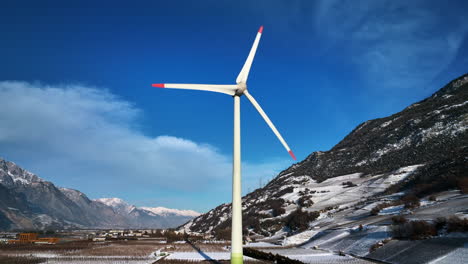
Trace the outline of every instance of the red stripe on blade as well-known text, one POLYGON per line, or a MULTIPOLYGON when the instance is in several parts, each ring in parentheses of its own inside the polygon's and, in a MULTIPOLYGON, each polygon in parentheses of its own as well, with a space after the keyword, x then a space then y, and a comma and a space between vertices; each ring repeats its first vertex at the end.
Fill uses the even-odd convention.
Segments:
POLYGON ((261 26, 258 31, 258 33, 262 33, 263 29, 263 26, 261 26))
POLYGON ((164 88, 165 88, 165 84, 152 84, 153 87, 164 88))
POLYGON ((296 159, 296 158, 293 152, 291 151, 293 150, 290 150, 288 151, 291 156, 295 161, 296 159))

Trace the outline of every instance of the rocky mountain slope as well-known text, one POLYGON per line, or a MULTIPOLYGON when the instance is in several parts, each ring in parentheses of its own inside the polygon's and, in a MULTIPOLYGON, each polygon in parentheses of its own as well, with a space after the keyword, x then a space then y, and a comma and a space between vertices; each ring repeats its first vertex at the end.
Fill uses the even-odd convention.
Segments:
POLYGON ((118 204, 110 204, 108 199, 90 200, 86 195, 79 191, 71 189, 58 187, 51 183, 40 178, 36 175, 23 169, 12 162, 0 159, 0 230, 17 229, 43 229, 66 228, 161 228, 174 227, 184 223, 198 214, 192 211, 189 212, 163 208, 167 210, 151 208, 142 209, 129 204, 118 198, 112 198, 111 201, 118 201, 118 204))
MULTIPOLYGON (((468 193, 468 74, 454 80, 428 98, 409 106, 400 112, 388 117, 370 120, 359 125, 340 142, 329 151, 318 151, 311 154, 304 160, 283 171, 264 187, 256 190, 243 197, 244 223, 244 235, 271 237, 286 236, 294 236, 304 231, 312 230, 327 221, 334 221, 334 215, 342 214, 343 219, 349 222, 356 218, 369 216, 371 209, 380 201, 403 201, 408 203, 434 193, 452 189, 459 189, 468 193)), ((180 228, 192 232, 210 232, 220 237, 229 236, 231 204, 223 204, 189 222, 180 228)))

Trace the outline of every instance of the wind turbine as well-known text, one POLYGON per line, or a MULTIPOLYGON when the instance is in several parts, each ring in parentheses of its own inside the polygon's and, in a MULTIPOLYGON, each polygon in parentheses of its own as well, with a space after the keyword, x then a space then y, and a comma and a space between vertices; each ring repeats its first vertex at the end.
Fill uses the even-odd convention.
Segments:
POLYGON ((164 88, 198 90, 215 92, 227 94, 234 97, 234 127, 233 150, 233 168, 232 179, 233 183, 232 192, 232 222, 231 245, 231 264, 243 264, 242 233, 241 177, 241 160, 240 115, 240 97, 244 94, 260 114, 285 148, 294 160, 297 160, 292 151, 274 125, 258 103, 251 94, 247 91, 247 81, 250 70, 263 30, 263 25, 259 29, 249 54, 236 80, 236 84, 230 85, 194 84, 186 84, 168 83, 152 84, 153 87, 164 88))

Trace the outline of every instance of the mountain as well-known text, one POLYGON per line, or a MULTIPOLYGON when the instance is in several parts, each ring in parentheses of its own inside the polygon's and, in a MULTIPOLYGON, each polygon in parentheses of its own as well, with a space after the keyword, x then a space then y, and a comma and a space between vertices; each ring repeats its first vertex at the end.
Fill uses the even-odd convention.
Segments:
POLYGON ((196 216, 196 212, 190 211, 192 214, 174 209, 158 210, 152 208, 144 209, 133 206, 118 198, 90 200, 84 193, 77 190, 59 187, 18 166, 14 163, 0 159, 0 230, 23 229, 45 229, 68 228, 161 228, 174 227, 184 223, 196 216))
POLYGON ((129 204, 123 200, 119 198, 102 198, 98 199, 93 200, 95 201, 104 204, 114 209, 115 212, 123 215, 131 213, 133 210, 137 210, 135 206, 129 204))
POLYGON ((169 215, 173 215, 189 217, 196 217, 200 215, 201 214, 197 212, 192 210, 183 210, 173 209, 162 207, 141 207, 141 209, 148 211, 149 211, 155 214, 169 216, 169 215))
POLYGON ((123 200, 118 198, 100 198, 93 201, 99 202, 113 208, 116 213, 121 216, 128 219, 132 224, 132 226, 140 227, 149 226, 155 226, 154 222, 156 218, 159 224, 159 228, 168 227, 175 227, 185 223, 200 214, 191 210, 180 210, 161 207, 138 207, 129 204, 123 200))
POLYGON ((0 213, 10 220, 9 224, 1 228, 21 228, 25 229, 42 228, 48 227, 52 228, 57 227, 79 227, 97 225, 97 219, 91 217, 87 214, 75 203, 64 195, 55 185, 50 182, 46 181, 10 162, 0 159, 0 183, 2 196, 10 196, 9 200, 2 199, 2 203, 0 207, 0 213))
MULTIPOLYGON (((281 238, 286 245, 289 237, 298 237, 302 232, 305 240, 310 239, 316 228, 323 230, 347 223, 356 223, 357 219, 366 219, 381 220, 370 217, 370 211, 375 207, 373 214, 379 214, 380 202, 387 201, 402 208, 399 202, 407 204, 443 191, 457 189, 468 193, 468 132, 468 73, 452 81, 431 96, 406 108, 400 112, 387 117, 367 121, 361 124, 330 150, 313 152, 304 160, 284 170, 265 186, 243 197, 243 214, 244 234, 269 238, 281 238)), ((230 234, 230 226, 231 204, 223 204, 196 218, 181 227, 185 231, 203 233, 210 232, 220 237, 230 234)))

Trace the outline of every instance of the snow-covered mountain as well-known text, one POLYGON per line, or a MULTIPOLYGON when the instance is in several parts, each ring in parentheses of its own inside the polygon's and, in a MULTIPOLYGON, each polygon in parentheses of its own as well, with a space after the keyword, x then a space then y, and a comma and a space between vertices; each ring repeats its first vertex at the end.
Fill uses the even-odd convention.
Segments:
MULTIPOLYGON (((290 244, 289 240, 303 243, 319 231, 350 223, 355 223, 359 219, 369 219, 371 210, 385 201, 395 203, 402 202, 393 210, 397 212, 408 203, 444 191, 458 189, 468 193, 467 179, 468 163, 468 74, 454 80, 428 98, 412 105, 391 116, 367 121, 359 125, 340 142, 328 151, 315 151, 304 160, 283 171, 265 186, 243 197, 243 222, 245 235, 281 240, 284 244, 290 244)), ((231 204, 223 204, 185 224, 180 228, 190 232, 206 233, 210 232, 220 237, 230 235, 231 215, 231 204)), ((373 213, 378 214, 380 210, 374 209, 373 213)), ((383 220, 381 217, 371 221, 383 220)))
POLYGON ((97 199, 93 200, 96 201, 111 207, 117 212, 123 214, 128 214, 132 212, 132 211, 136 209, 136 206, 132 205, 131 205, 125 201, 119 198, 101 198, 97 199))
POLYGON ((113 208, 116 213, 126 218, 135 225, 143 226, 148 225, 147 221, 151 221, 155 218, 159 220, 157 221, 162 224, 166 227, 173 227, 178 226, 185 223, 195 217, 200 215, 200 213, 190 210, 183 210, 173 209, 161 207, 138 207, 134 206, 119 198, 102 198, 98 199, 93 200, 95 201, 104 204, 113 208))
POLYGON ((154 214, 167 216, 172 215, 190 217, 196 217, 200 215, 201 214, 197 212, 192 210, 183 210, 173 209, 162 207, 139 207, 142 209, 153 213, 154 214))
MULTIPOLYGON (((10 197, 8 199, 0 201, 0 220, 0 228, 5 229, 12 228, 25 229, 44 228, 67 227, 74 227, 95 226, 105 224, 102 220, 102 213, 108 213, 104 210, 101 214, 101 208, 97 208, 90 210, 73 201, 52 183, 44 180, 11 162, 0 159, 0 195, 10 197)), ((90 208, 95 207, 91 202, 90 208)), ((88 204, 85 200, 83 203, 88 204)))
POLYGON ((0 158, 0 230, 15 229, 37 229, 60 228, 165 228, 179 226, 196 216, 196 211, 191 214, 174 209, 158 210, 146 210, 135 207, 118 198, 91 200, 83 193, 77 190, 59 187, 18 166, 12 162, 6 161, 0 158))
POLYGON ((0 181, 4 186, 11 187, 21 185, 29 185, 35 183, 40 183, 45 181, 32 173, 23 169, 19 167, 13 162, 7 162, 1 159, 0 168, 0 181))

